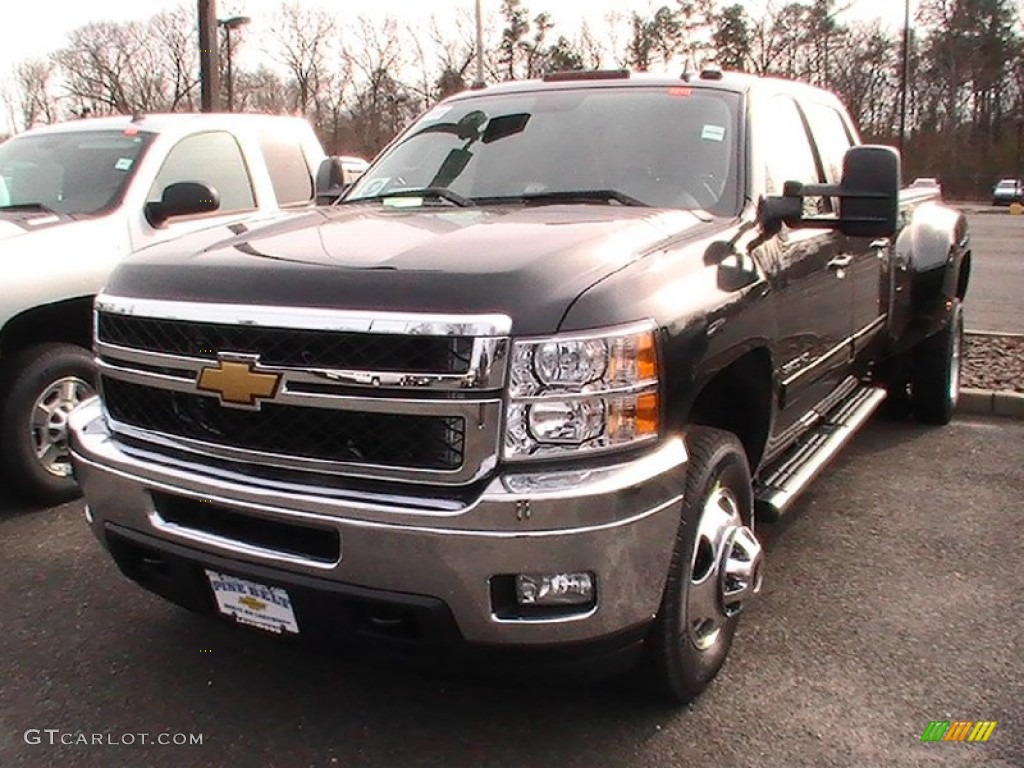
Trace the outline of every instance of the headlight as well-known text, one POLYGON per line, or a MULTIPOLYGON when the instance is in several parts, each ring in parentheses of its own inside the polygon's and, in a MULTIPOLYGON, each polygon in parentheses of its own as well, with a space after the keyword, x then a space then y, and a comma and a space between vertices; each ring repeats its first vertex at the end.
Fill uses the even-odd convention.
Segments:
POLYGON ((619 447, 657 437, 659 425, 658 370, 653 323, 585 335, 576 334, 544 339, 516 341, 513 346, 509 409, 505 426, 504 455, 506 459, 521 459, 533 456, 546 458, 619 447))

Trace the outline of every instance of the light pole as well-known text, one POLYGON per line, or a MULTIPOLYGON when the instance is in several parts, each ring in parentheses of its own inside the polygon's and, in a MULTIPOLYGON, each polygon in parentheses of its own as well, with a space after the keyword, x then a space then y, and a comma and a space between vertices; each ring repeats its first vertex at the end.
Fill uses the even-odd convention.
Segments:
POLYGON ((223 20, 218 20, 218 25, 225 30, 225 36, 227 63, 227 69, 226 73, 227 81, 227 112, 234 112, 234 101, 232 39, 231 32, 250 22, 250 18, 243 16, 236 16, 223 20))
POLYGON ((475 0, 477 51, 475 88, 483 88, 485 84, 484 76, 483 27, 481 0, 475 0))
POLYGON ((197 0, 200 62, 201 96, 201 108, 203 112, 217 111, 219 107, 219 79, 217 33, 216 0, 197 0))
POLYGON ((905 8, 903 37, 900 104, 899 144, 900 152, 904 153, 906 134, 907 98, 910 54, 909 50, 910 40, 909 24, 910 20, 910 0, 905 0, 905 8))

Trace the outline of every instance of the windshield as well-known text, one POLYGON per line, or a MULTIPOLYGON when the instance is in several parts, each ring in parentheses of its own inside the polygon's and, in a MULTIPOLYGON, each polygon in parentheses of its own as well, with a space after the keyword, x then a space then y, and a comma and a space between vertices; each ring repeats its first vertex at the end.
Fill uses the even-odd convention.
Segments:
POLYGON ((16 137, 0 145, 0 209, 37 208, 70 215, 85 215, 99 213, 119 203, 136 164, 154 135, 143 132, 130 136, 121 131, 103 130, 16 137))
POLYGON ((999 182, 997 186, 1000 188, 1014 189, 1018 186, 1018 182, 1011 180, 1004 180, 999 182))
POLYGON ((544 198, 548 201, 622 203, 625 199, 656 207, 701 209, 732 216, 740 209, 737 129, 740 98, 736 93, 685 87, 578 88, 519 94, 480 96, 437 106, 411 127, 352 188, 344 202, 379 198, 404 190, 447 190, 473 205, 544 198))

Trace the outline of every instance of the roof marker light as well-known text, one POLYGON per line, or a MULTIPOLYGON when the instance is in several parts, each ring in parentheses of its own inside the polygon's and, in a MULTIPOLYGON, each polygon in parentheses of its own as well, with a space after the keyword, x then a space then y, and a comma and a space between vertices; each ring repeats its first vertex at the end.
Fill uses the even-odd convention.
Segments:
POLYGON ((581 81, 603 80, 626 79, 630 79, 630 70, 576 70, 557 72, 546 75, 543 79, 546 82, 581 81))

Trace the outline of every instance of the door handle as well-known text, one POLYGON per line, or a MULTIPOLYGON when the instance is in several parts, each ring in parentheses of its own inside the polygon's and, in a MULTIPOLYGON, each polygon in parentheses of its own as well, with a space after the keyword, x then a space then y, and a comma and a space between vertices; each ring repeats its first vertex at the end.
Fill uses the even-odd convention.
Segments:
POLYGON ((848 268, 852 264, 853 260, 852 255, 843 255, 835 258, 828 262, 827 267, 831 270, 839 270, 848 268))

